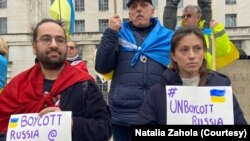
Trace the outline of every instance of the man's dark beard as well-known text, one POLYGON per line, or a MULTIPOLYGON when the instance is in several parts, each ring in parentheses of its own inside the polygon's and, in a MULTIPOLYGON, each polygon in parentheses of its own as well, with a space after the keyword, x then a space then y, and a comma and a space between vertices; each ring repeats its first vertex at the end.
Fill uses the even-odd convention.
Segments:
POLYGON ((62 56, 61 57, 58 61, 53 61, 48 59, 46 55, 46 57, 42 56, 40 56, 38 55, 37 57, 39 61, 44 68, 48 70, 57 70, 61 68, 64 64, 66 59, 66 54, 62 56))
POLYGON ((49 61, 44 62, 39 60, 43 67, 48 70, 58 70, 63 66, 65 61, 55 62, 47 62, 49 61))

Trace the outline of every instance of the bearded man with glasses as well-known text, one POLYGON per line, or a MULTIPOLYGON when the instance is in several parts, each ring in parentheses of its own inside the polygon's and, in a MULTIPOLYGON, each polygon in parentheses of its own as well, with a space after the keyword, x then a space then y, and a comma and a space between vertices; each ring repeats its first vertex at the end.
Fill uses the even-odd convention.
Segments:
MULTIPOLYGON (((101 92, 92 77, 88 73, 70 65, 66 60, 67 52, 68 48, 66 42, 66 34, 60 23, 51 19, 45 19, 38 23, 33 33, 33 41, 32 45, 33 53, 38 58, 39 62, 29 69, 21 73, 11 80, 7 85, 0 96, 0 141, 5 140, 5 136, 7 132, 9 119, 12 114, 38 113, 41 116, 49 112, 72 111, 72 124, 70 125, 72 129, 72 141, 108 141, 111 137, 111 116, 101 92)), ((22 132, 21 136, 25 138, 26 134, 22 132)), ((71 123, 62 123, 66 125, 71 123)))

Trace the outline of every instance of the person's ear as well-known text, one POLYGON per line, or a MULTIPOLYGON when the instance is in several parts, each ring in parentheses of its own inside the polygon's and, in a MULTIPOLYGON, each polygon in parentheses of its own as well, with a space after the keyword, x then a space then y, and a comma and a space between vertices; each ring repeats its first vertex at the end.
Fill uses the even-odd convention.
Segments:
POLYGON ((130 19, 131 19, 130 12, 128 14, 130 19))
POLYGON ((155 8, 152 8, 152 15, 156 14, 155 13, 155 8))
POLYGON ((36 42, 33 42, 32 45, 32 50, 34 55, 36 55, 37 54, 36 49, 36 42))
POLYGON ((176 58, 174 52, 173 54, 171 51, 170 56, 172 59, 172 60, 176 62, 176 58))

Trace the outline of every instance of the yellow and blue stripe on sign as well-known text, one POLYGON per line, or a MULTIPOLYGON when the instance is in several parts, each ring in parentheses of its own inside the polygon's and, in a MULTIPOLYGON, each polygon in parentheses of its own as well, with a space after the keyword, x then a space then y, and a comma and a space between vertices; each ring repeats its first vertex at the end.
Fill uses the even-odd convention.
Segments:
POLYGON ((225 90, 213 89, 211 89, 210 91, 211 101, 213 102, 217 102, 215 103, 220 102, 222 103, 226 101, 225 94, 225 90))
POLYGON ((11 118, 9 124, 9 128, 13 128, 17 127, 19 118, 11 118))

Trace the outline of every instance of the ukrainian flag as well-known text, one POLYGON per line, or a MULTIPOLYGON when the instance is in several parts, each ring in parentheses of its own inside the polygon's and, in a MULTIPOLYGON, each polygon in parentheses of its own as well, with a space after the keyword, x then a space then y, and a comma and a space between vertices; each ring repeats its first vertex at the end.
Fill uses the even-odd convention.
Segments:
POLYGON ((19 118, 11 118, 9 124, 9 128, 13 128, 17 127, 19 118))
POLYGON ((210 90, 211 101, 214 102, 218 103, 218 102, 222 103, 225 102, 226 98, 225 100, 225 90, 211 89, 213 90, 210 90))
POLYGON ((61 21, 66 23, 66 25, 65 23, 67 35, 73 34, 74 32, 75 17, 75 13, 73 0, 54 0, 54 1, 49 10, 49 12, 53 19, 57 20, 61 20, 61 21))
POLYGON ((239 59, 239 57, 240 55, 238 50, 236 46, 230 41, 230 43, 231 51, 227 54, 223 56, 219 56, 221 57, 217 56, 216 59, 216 68, 219 69, 232 63, 238 59, 239 59))

